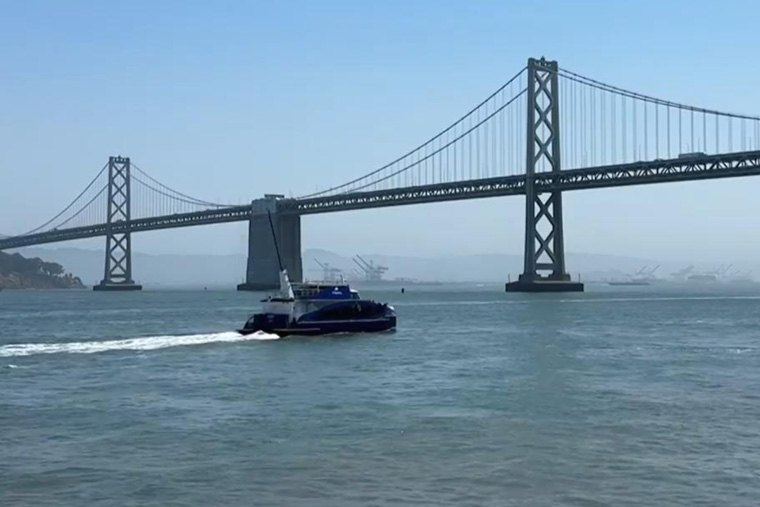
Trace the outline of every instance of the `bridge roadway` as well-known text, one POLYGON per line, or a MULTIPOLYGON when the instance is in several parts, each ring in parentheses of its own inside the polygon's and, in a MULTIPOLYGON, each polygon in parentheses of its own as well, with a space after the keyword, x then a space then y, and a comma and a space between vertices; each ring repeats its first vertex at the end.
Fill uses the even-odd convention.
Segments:
MULTIPOLYGON (((560 190, 564 191, 647 184, 760 175, 760 150, 734 153, 631 163, 561 171, 558 175, 551 173, 540 173, 535 176, 535 186, 541 191, 560 190)), ((291 213, 303 215, 352 210, 525 194, 525 175, 518 175, 375 191, 349 193, 305 199, 287 199, 278 203, 278 212, 291 213)), ((253 214, 266 212, 254 210, 250 204, 194 212, 153 217, 132 220, 129 225, 132 233, 231 222, 247 221, 253 214)), ((105 236, 108 225, 103 223, 90 226, 63 229, 0 239, 0 250, 101 236, 105 236)), ((124 232, 128 224, 124 222, 111 224, 113 232, 124 232)))

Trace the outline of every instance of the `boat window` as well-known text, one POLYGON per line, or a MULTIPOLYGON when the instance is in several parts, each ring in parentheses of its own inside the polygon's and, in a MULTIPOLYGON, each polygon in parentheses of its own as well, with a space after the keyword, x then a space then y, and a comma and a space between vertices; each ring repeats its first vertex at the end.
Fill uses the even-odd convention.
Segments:
POLYGON ((325 307, 321 310, 317 316, 318 320, 345 320, 354 318, 355 312, 353 305, 339 304, 325 307))
POLYGON ((363 319, 376 318, 382 316, 382 310, 381 306, 374 302, 370 301, 351 301, 332 305, 322 308, 314 318, 320 320, 340 320, 363 319))
POLYGON ((379 316, 380 312, 379 306, 375 303, 371 301, 361 301, 361 309, 360 313, 362 318, 374 318, 379 316))

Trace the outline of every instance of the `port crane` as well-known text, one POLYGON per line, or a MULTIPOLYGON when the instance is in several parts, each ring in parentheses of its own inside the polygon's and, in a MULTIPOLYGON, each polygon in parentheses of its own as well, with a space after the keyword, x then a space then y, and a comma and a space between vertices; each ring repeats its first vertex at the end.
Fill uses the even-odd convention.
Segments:
POLYGON ((343 275, 343 271, 341 269, 330 266, 330 264, 325 262, 325 263, 320 262, 317 258, 314 259, 318 266, 322 269, 323 273, 323 281, 333 281, 342 279, 343 275))
POLYGON ((358 254, 352 259, 364 274, 364 279, 370 281, 380 281, 388 269, 388 267, 380 265, 375 265, 373 261, 367 261, 358 254))

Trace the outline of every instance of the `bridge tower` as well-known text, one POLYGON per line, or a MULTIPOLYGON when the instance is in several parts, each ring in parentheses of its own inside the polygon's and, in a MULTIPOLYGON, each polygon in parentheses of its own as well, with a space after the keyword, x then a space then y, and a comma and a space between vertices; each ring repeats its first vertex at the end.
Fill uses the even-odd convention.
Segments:
POLYGON ((109 157, 108 170, 108 192, 106 244, 104 277, 100 284, 94 286, 92 290, 101 291, 112 291, 141 290, 142 286, 134 283, 132 278, 130 216, 131 203, 130 194, 130 158, 117 157, 109 157))
POLYGON ((284 213, 279 206, 286 201, 282 195, 269 194, 263 199, 254 200, 251 204, 251 216, 249 220, 249 233, 248 256, 245 282, 238 285, 237 291, 259 291, 279 288, 279 267, 277 246, 282 260, 283 267, 287 270, 291 282, 302 282, 301 230, 301 217, 296 213, 284 213), (276 246, 272 233, 273 226, 277 239, 276 246), (271 214, 272 225, 269 222, 268 210, 271 214))
POLYGON ((561 169, 560 130, 560 98, 557 62, 530 58, 527 67, 527 102, 526 199, 524 269, 517 281, 506 284, 506 292, 552 292, 583 291, 583 283, 572 282, 565 268, 565 261, 561 190, 544 191, 535 187, 536 172, 550 172, 558 176, 561 169))

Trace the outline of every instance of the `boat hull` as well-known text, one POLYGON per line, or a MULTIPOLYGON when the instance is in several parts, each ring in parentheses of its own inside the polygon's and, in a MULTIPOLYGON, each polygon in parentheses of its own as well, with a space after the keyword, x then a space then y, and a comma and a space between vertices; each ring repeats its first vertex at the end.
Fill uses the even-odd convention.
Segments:
POLYGON ((396 316, 390 316, 376 319, 359 319, 348 321, 309 321, 286 324, 273 322, 269 326, 265 319, 261 324, 243 328, 238 330, 239 334, 246 335, 261 332, 283 336, 301 335, 306 336, 313 336, 342 333, 372 333, 389 331, 396 328, 396 316))

